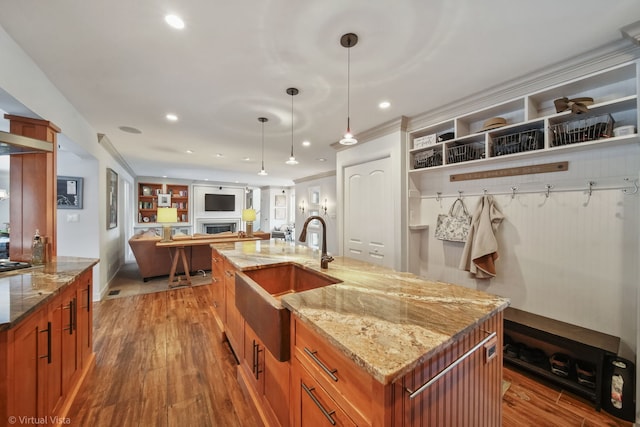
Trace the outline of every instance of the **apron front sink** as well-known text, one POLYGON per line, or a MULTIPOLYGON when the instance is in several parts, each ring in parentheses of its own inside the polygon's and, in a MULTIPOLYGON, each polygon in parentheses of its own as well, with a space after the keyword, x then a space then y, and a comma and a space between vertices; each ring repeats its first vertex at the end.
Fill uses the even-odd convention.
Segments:
POLYGON ((292 263, 261 267, 236 273, 235 286, 235 302, 236 306, 244 318, 276 359, 282 362, 290 359, 290 311, 281 305, 280 297, 290 293, 301 292, 341 282, 339 280, 292 263))

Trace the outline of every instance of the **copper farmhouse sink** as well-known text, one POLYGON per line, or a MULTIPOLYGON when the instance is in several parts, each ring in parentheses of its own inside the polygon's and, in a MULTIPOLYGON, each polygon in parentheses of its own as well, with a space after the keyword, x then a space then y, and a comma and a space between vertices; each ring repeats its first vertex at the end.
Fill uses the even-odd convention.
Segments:
POLYGON ((282 295, 309 290, 341 282, 339 280, 292 263, 269 266, 262 266, 256 269, 237 272, 235 282, 236 287, 235 298, 236 306, 244 318, 276 359, 283 361, 289 360, 290 354, 290 311, 281 305, 280 299, 282 295))

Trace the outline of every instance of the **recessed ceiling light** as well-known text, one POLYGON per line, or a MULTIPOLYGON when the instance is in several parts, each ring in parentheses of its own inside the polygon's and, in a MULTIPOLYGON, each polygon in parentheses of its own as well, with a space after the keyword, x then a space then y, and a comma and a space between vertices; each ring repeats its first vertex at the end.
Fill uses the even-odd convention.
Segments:
POLYGON ((169 113, 165 116, 167 120, 172 121, 174 122, 178 120, 178 116, 174 114, 170 113, 169 113))
POLYGON ((164 175, 161 177, 166 178, 167 178, 167 175, 164 175))
POLYGON ((209 181, 209 179, 207 178, 205 178, 204 181, 209 181))
POLYGON ((191 150, 186 150, 186 153, 188 154, 192 154, 195 153, 191 150))
POLYGON ((381 109, 385 109, 389 108, 391 104, 390 103, 389 101, 383 101, 379 103, 379 108, 381 109))
POLYGON ((224 157, 222 153, 216 153, 216 155, 214 155, 218 158, 220 158, 224 157))
POLYGON ((142 131, 136 128, 129 126, 120 126, 119 129, 124 132, 135 134, 141 134, 142 132, 142 131))
POLYGON ((185 26, 184 22, 179 16, 171 14, 165 16, 165 20, 167 24, 176 29, 183 29, 185 26))
POLYGON ((307 140, 306 140, 302 142, 302 145, 306 147, 310 146, 311 144, 311 142, 307 140))
POLYGON ((244 156, 243 161, 250 161, 251 160, 250 157, 245 157, 244 156))
POLYGON ((317 160, 321 162, 325 162, 326 160, 326 158, 318 158, 317 160))

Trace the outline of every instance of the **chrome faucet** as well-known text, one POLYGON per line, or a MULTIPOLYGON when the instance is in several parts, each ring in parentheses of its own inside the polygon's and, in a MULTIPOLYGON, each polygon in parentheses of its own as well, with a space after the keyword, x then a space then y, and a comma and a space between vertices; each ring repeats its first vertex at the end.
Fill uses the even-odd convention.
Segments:
POLYGON ((319 220, 322 225, 323 230, 322 239, 321 269, 328 269, 328 263, 334 260, 334 258, 327 254, 326 233, 326 224, 323 218, 314 215, 307 218, 304 224, 301 232, 299 238, 299 242, 306 242, 307 228, 309 223, 313 220, 319 220))

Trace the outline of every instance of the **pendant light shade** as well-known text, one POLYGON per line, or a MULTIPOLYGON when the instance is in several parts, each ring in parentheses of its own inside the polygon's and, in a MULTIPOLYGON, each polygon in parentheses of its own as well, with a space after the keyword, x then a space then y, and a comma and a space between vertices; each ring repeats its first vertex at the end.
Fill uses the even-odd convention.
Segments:
POLYGON ((343 137, 339 142, 343 145, 355 145, 358 141, 354 137, 350 129, 350 48, 356 45, 358 41, 357 35, 353 33, 347 33, 342 36, 340 40, 340 44, 347 49, 348 55, 348 62, 347 97, 347 128, 346 132, 343 137))
POLYGON ((294 165, 299 164, 294 155, 294 144, 293 121, 293 97, 299 93, 298 89, 294 88, 288 88, 286 91, 287 94, 291 95, 291 150, 289 159, 285 163, 289 165, 294 165))
POLYGON ((258 175, 264 176, 268 175, 268 174, 265 169, 264 164, 264 123, 268 121, 268 119, 264 117, 259 117, 258 120, 262 125, 262 156, 261 169, 258 173, 258 175))

